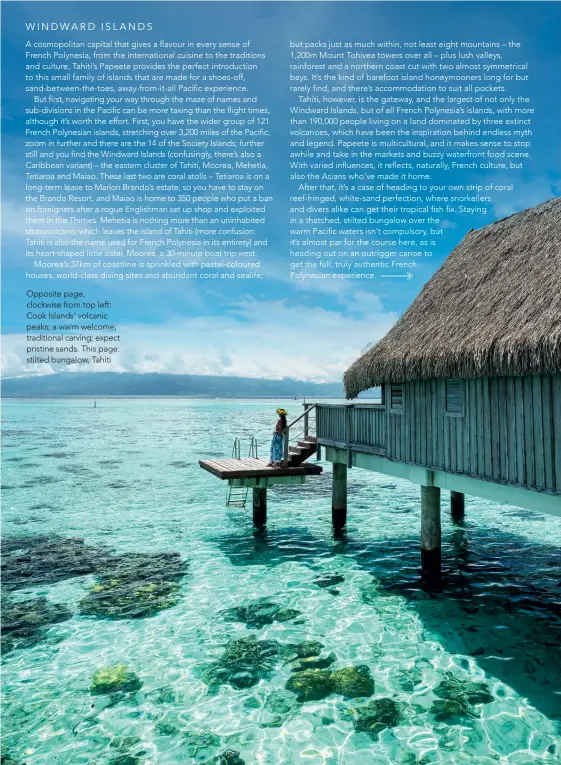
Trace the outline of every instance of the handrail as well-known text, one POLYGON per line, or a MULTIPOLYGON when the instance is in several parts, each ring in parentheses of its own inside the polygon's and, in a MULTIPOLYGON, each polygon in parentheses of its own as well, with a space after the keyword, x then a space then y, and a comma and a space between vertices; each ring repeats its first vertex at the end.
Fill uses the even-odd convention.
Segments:
POLYGON ((381 403, 365 403, 345 402, 336 404, 332 403, 323 403, 319 402, 313 405, 316 406, 320 406, 324 408, 345 408, 349 407, 358 408, 373 408, 386 409, 385 404, 381 403))
POLYGON ((253 435, 251 438, 248 455, 248 458, 251 458, 258 459, 258 445, 256 437, 253 435))
POLYGON ((309 419, 310 412, 318 405, 314 403, 315 404, 304 404, 304 412, 289 424, 287 426, 284 431, 283 452, 282 464, 284 468, 289 465, 290 429, 294 427, 300 420, 304 419, 304 437, 308 437, 309 419))
POLYGON ((235 459, 240 459, 241 455, 241 443, 239 437, 236 437, 233 444, 232 453, 232 458, 235 459))
POLYGON ((313 403, 315 404, 307 404, 306 403, 304 412, 300 415, 293 421, 287 426, 288 428, 292 427, 300 420, 310 413, 317 405, 317 403, 313 403))

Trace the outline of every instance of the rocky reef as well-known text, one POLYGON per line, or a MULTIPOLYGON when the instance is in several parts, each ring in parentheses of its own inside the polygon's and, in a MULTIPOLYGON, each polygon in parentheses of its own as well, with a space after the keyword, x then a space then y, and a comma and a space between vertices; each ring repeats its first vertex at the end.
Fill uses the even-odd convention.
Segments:
POLYGON ((373 695, 374 691, 374 681, 370 674, 369 668, 365 665, 359 665, 341 669, 331 673, 331 682, 334 693, 342 695, 347 698, 368 697, 373 695))
POLYGON ((332 694, 340 694, 347 698, 370 697, 374 692, 374 682, 366 665, 360 665, 343 668, 335 671, 318 668, 306 668, 296 672, 286 683, 286 689, 296 694, 297 701, 301 703, 320 700, 332 694))
POLYGON ((275 622, 285 622, 296 618, 301 615, 301 612, 295 609, 285 608, 276 603, 262 599, 250 603, 222 611, 221 614, 226 621, 232 621, 244 623, 250 629, 260 629, 275 622))
POLYGON ((216 691, 221 684, 228 684, 236 689, 247 688, 257 684, 263 678, 268 678, 271 671, 283 655, 283 647, 274 640, 258 640, 254 635, 230 641, 226 647, 221 657, 210 665, 203 673, 203 680, 208 684, 211 691, 216 691))
POLYGON ((112 554, 110 550, 87 545, 83 539, 44 535, 9 537, 2 540, 2 557, 1 570, 3 586, 10 590, 39 585, 53 584, 70 578, 93 573, 111 560, 112 554))
POLYGON ((72 613, 63 605, 52 603, 44 597, 16 601, 5 595, 2 600, 2 622, 1 626, 2 640, 2 652, 5 653, 17 647, 29 647, 38 643, 45 639, 47 626, 66 621, 72 617, 72 613))
POLYGON ((154 554, 130 554, 107 563, 97 575, 96 582, 79 604, 79 609, 82 614, 115 619, 132 619, 152 616, 164 609, 173 607, 179 600, 180 581, 187 575, 187 565, 177 553, 158 553, 154 554))
MULTIPOLYGON (((200 761, 203 757, 206 762, 209 755, 220 746, 220 737, 208 729, 190 730, 183 735, 186 743, 186 752, 190 758, 194 758, 194 761, 200 761)), ((217 761, 214 757, 210 762, 217 761)))
POLYGON ((311 641, 304 641, 294 646, 296 655, 290 658, 295 662, 292 668, 292 672, 299 672, 308 669, 326 669, 336 661, 336 656, 332 653, 326 656, 322 656, 322 650, 324 646, 318 641, 309 640, 311 641))
POLYGON ((227 750, 216 757, 215 761, 216 765, 245 765, 245 761, 241 758, 240 753, 234 750, 227 750))
POLYGON ((333 692, 331 681, 331 674, 329 671, 317 669, 307 669, 293 675, 286 684, 286 689, 294 693, 298 702, 303 703, 309 701, 316 701, 324 699, 333 692))
POLYGON ((108 618, 139 618, 153 615, 176 604, 179 598, 180 582, 187 573, 187 563, 176 553, 159 553, 145 554, 139 553, 119 554, 105 547, 94 547, 85 543, 83 539, 44 535, 5 538, 2 543, 2 578, 4 587, 10 591, 31 586, 54 584, 66 579, 95 573, 97 581, 79 605, 80 613, 108 618))
POLYGON ((312 640, 303 641, 296 645, 296 654, 299 659, 308 659, 312 657, 316 657, 320 655, 322 650, 324 647, 321 642, 312 640))
POLYGON ((92 695, 104 695, 118 693, 131 693, 140 690, 143 684, 136 674, 128 669, 128 665, 118 664, 97 670, 93 675, 92 684, 89 690, 92 695))
POLYGON ((352 711, 354 715, 354 726, 356 731, 367 733, 373 740, 378 740, 379 735, 385 728, 392 728, 404 722, 403 709, 403 705, 389 698, 373 699, 364 705, 352 711))
POLYGON ((437 721, 449 722, 455 718, 478 717, 473 705, 490 703, 494 700, 487 685, 483 683, 477 683, 467 680, 457 678, 454 674, 447 672, 443 681, 434 689, 434 694, 439 698, 432 703, 431 712, 437 721))

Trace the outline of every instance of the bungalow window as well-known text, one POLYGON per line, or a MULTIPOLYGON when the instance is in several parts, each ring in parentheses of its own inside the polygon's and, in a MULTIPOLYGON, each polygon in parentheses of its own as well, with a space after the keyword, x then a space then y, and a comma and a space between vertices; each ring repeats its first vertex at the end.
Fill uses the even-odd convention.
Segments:
POLYGON ((404 396, 403 383, 390 383, 390 411, 402 413, 404 410, 404 396))
POLYGON ((445 380, 445 410, 447 414, 457 416, 463 416, 463 388, 461 379, 454 378, 445 380))

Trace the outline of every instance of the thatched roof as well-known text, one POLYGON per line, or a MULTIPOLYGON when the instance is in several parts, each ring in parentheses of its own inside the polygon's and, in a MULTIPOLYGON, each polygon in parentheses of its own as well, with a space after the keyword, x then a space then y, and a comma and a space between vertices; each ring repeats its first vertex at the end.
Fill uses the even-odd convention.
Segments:
POLYGON ((455 377, 465 378, 561 372, 561 196, 468 233, 429 281, 409 308, 384 338, 360 357, 345 373, 344 380, 347 398, 354 398, 362 391, 384 382, 398 382, 416 379, 455 377))

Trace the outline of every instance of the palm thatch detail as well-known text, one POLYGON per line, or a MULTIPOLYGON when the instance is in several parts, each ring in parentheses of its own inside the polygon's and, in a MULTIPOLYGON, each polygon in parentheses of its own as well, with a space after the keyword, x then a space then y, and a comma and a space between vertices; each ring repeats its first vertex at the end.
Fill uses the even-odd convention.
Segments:
POLYGON ((355 398, 360 392, 382 383, 434 378, 505 376, 561 372, 561 196, 468 233, 425 286, 406 312, 383 338, 351 365, 344 375, 346 398, 355 398))

